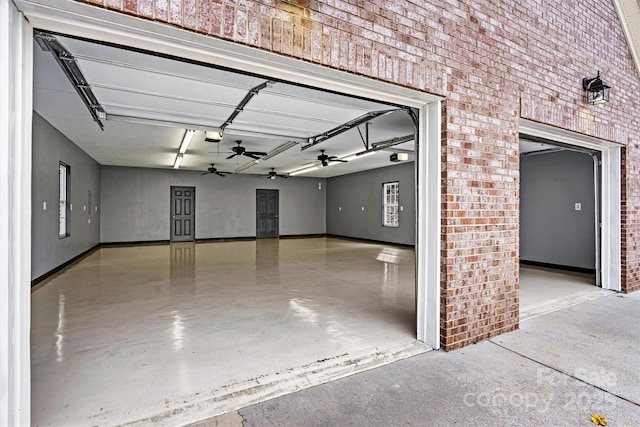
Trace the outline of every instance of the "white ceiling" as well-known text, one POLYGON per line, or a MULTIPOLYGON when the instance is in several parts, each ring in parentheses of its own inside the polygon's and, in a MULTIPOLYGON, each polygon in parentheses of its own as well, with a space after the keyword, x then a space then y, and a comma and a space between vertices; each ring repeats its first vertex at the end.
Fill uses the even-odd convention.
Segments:
MULTIPOLYGON (((57 40, 74 56, 81 71, 108 117, 123 116, 176 123, 172 127, 107 120, 103 120, 104 132, 100 129, 51 54, 34 43, 34 109, 43 117, 102 165, 156 168, 172 168, 183 136, 187 128, 203 129, 220 127, 250 90, 266 81, 262 78, 70 38, 56 36, 57 40)), ((248 151, 262 151, 268 153, 289 141, 300 141, 327 131, 370 112, 397 108, 381 103, 278 82, 258 92, 227 128, 220 144, 204 142, 204 132, 197 131, 180 168, 203 171, 213 162, 220 171, 232 172, 252 160, 246 156, 227 159, 239 139, 248 151)), ((273 168, 279 173, 290 173, 314 162, 322 149, 330 156, 344 157, 365 150, 360 132, 355 128, 303 151, 301 142, 286 151, 246 169, 243 173, 266 174, 273 168)), ((413 124, 406 111, 398 110, 369 121, 369 142, 374 143, 413 134, 413 124)), ((389 158, 391 151, 382 151, 376 154, 312 170, 301 176, 328 177, 391 165, 389 158)), ((414 151, 414 142, 410 141, 393 147, 402 150, 414 151)), ((362 135, 366 134, 366 125, 359 125, 362 135)))

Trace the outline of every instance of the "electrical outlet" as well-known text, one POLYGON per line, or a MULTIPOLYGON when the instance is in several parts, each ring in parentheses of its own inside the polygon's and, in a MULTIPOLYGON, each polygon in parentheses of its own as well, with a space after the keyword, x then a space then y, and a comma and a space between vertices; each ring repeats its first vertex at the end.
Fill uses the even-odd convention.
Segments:
POLYGON ((361 210, 364 211, 365 209, 364 205, 363 207, 362 205, 361 210))
POLYGON ((339 211, 342 211, 342 207, 339 207, 339 211))
POLYGON ((46 210, 47 208, 47 202, 45 202, 47 201, 43 202, 43 210, 46 210))
POLYGON ((574 207, 575 211, 581 211, 581 203, 575 203, 575 206, 574 207))
POLYGON ((403 206, 400 206, 400 210, 402 213, 403 209, 403 206))

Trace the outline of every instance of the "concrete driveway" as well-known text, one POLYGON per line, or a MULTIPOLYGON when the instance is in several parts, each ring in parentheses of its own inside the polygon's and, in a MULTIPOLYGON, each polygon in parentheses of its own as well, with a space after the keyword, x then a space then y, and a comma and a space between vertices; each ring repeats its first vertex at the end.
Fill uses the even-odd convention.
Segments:
POLYGON ((588 301, 522 322, 520 330, 452 352, 429 352, 346 378, 258 404, 196 424, 202 426, 451 426, 522 426, 541 425, 564 426, 594 426, 590 414, 595 413, 605 416, 609 426, 640 426, 640 292, 631 295, 615 294, 588 301))

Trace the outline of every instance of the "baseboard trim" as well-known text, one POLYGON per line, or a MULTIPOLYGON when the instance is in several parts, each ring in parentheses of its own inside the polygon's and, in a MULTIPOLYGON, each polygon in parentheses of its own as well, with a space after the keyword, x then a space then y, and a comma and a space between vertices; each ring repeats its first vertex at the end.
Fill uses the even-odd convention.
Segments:
POLYGON ((239 237, 235 237, 217 238, 199 238, 194 241, 197 243, 207 243, 224 242, 247 241, 253 241, 257 240, 255 236, 243 236, 239 237))
POLYGON ((80 254, 74 257, 60 265, 45 273, 36 278, 31 281, 31 288, 32 292, 38 289, 38 285, 45 280, 56 274, 69 266, 78 262, 97 250, 101 247, 100 242, 80 254))
POLYGON ((575 272, 589 274, 594 274, 596 273, 595 269, 584 268, 580 267, 569 266, 557 264, 541 262, 536 261, 524 260, 521 259, 519 264, 540 267, 575 272))
POLYGON ((281 239, 287 240, 292 239, 296 239, 317 238, 321 238, 328 237, 328 235, 323 233, 321 234, 311 234, 291 235, 282 235, 278 237, 281 239))
POLYGON ((153 240, 149 241, 141 241, 119 242, 104 242, 100 244, 101 247, 106 248, 111 247, 118 248, 123 247, 144 246, 165 245, 171 242, 168 240, 153 240))

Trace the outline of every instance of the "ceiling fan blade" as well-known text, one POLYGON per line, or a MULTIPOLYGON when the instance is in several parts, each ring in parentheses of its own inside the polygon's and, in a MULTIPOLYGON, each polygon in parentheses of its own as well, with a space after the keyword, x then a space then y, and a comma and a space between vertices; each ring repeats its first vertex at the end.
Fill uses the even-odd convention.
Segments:
POLYGON ((265 156, 268 154, 265 152, 249 151, 245 151, 245 155, 263 156, 265 156))
POLYGON ((239 154, 235 153, 231 155, 226 158, 226 159, 230 159, 238 155, 239 154))
POLYGON ((224 173, 219 172, 215 172, 216 175, 223 177, 225 177, 224 173))
POLYGON ((208 172, 205 172, 201 173, 201 175, 204 175, 210 173, 208 172))
POLYGON ((346 163, 348 162, 347 160, 337 159, 331 161, 346 163))
POLYGON ((249 157, 256 160, 259 160, 260 158, 259 156, 252 154, 248 152, 245 152, 243 155, 247 157, 249 157))

